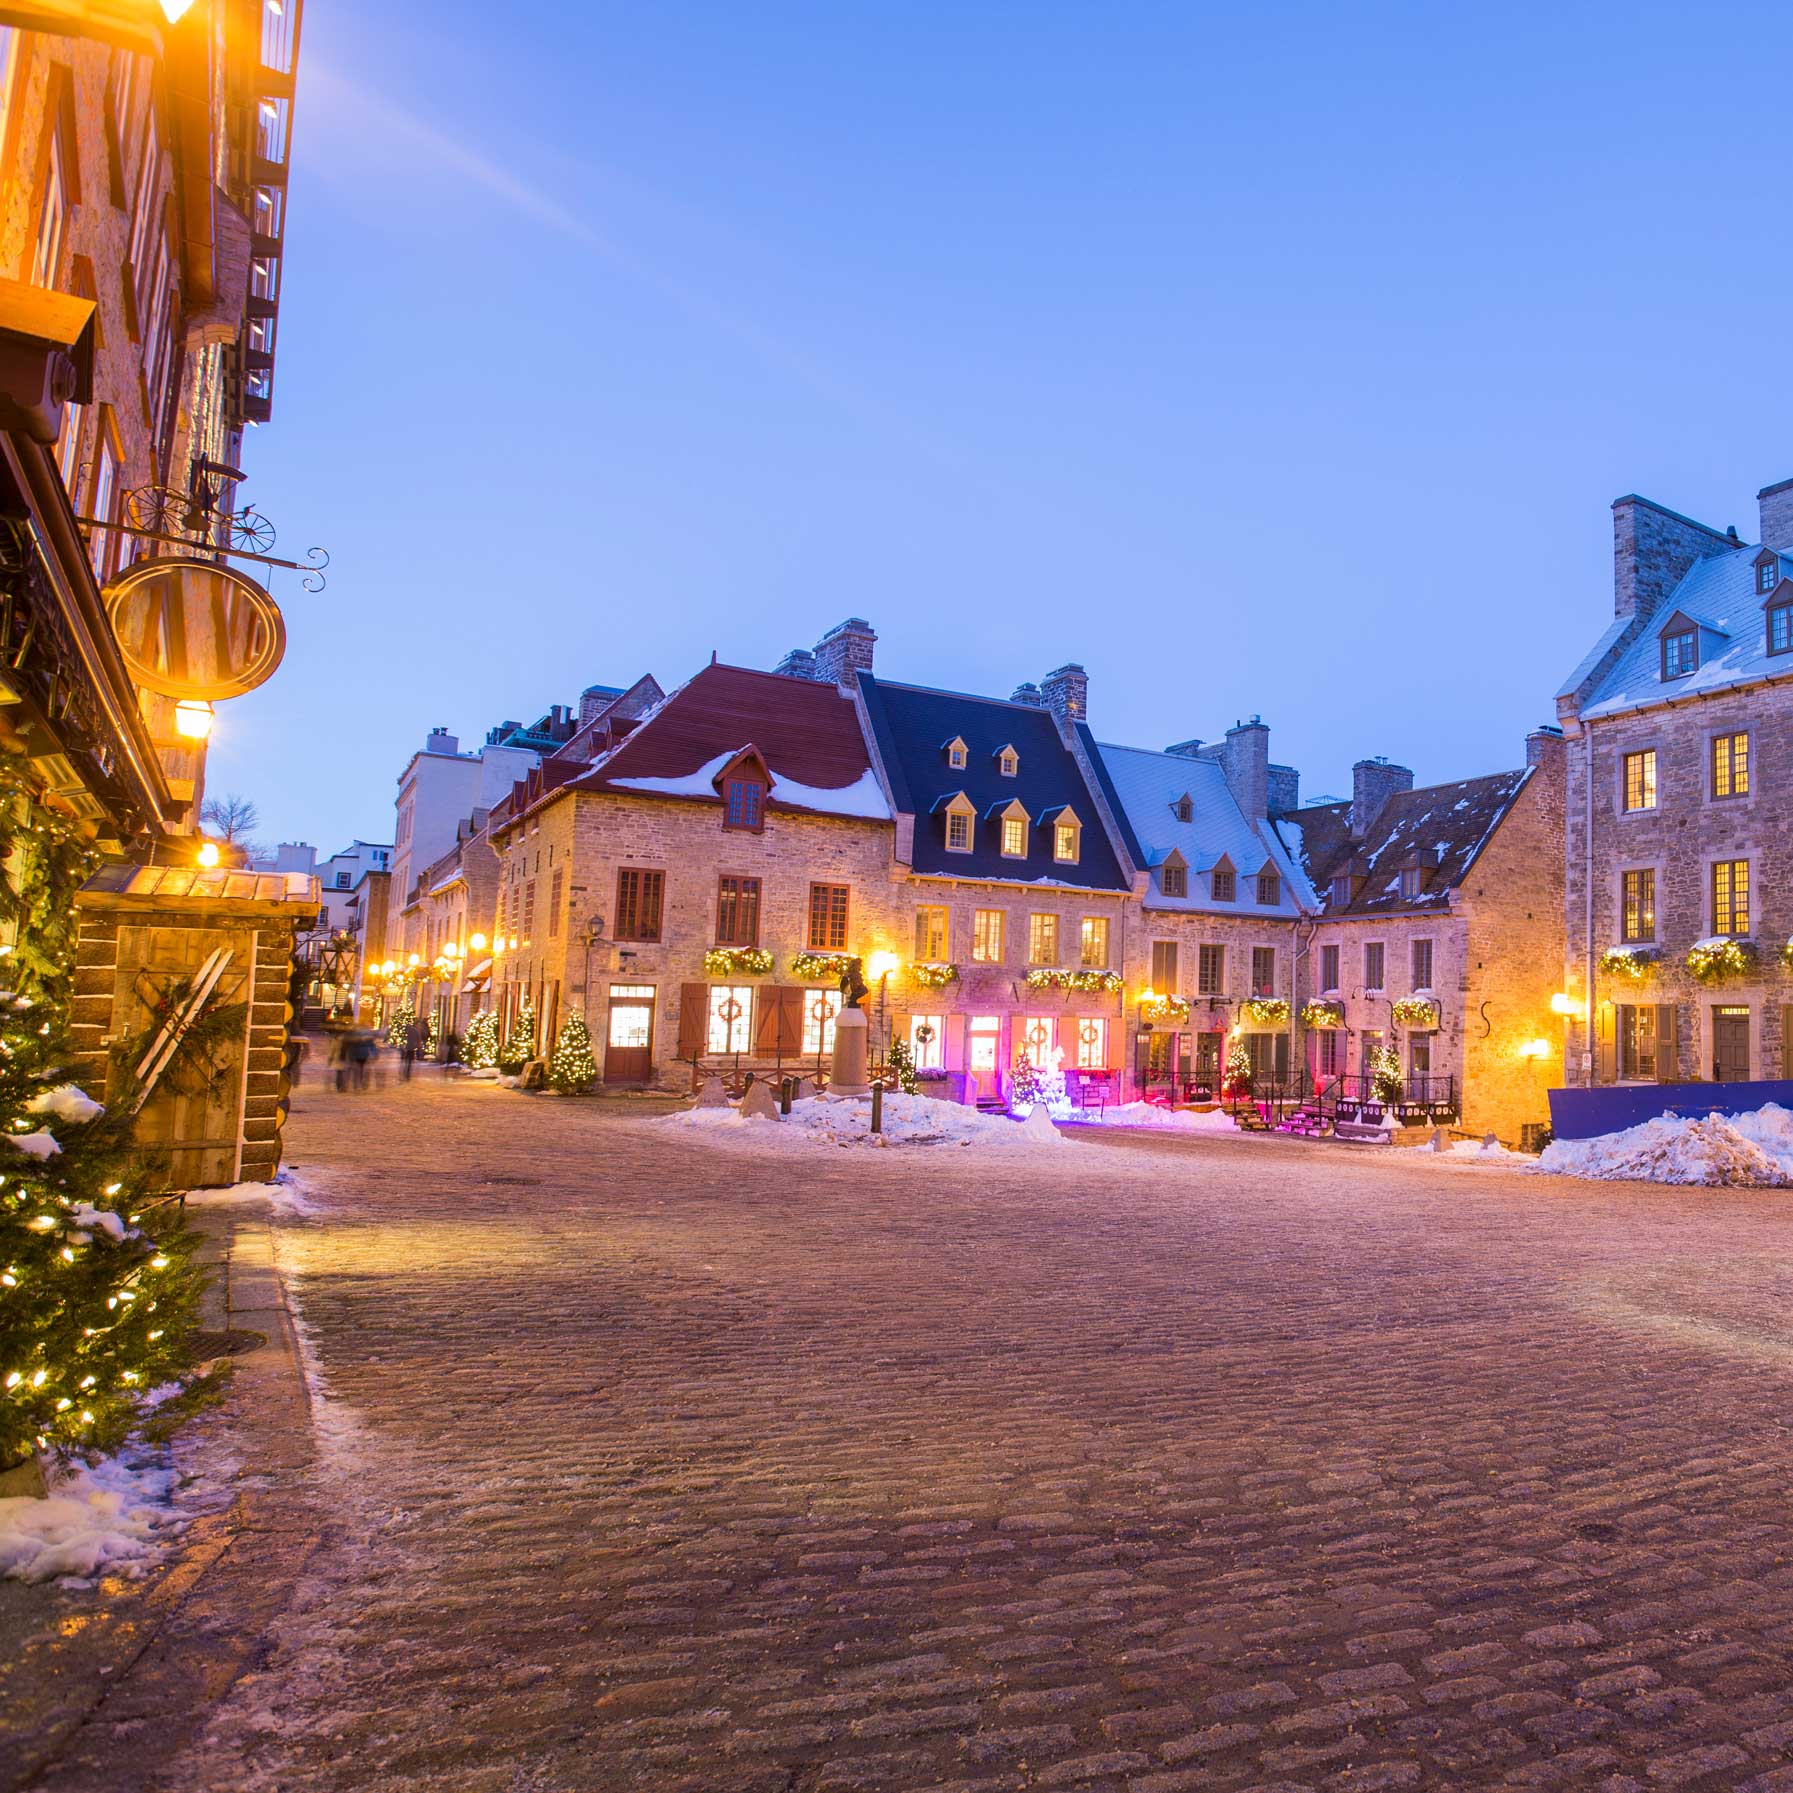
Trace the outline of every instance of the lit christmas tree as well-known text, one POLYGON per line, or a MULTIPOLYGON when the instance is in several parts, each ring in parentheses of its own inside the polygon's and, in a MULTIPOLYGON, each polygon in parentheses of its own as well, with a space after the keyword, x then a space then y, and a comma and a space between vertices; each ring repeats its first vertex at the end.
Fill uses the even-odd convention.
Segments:
POLYGON ((408 990, 399 1008, 392 1018, 387 1032, 386 1043, 390 1046, 401 1047, 407 1030, 416 1017, 416 1012, 411 994, 408 990))
POLYGON ((1055 1119, 1065 1119, 1070 1116, 1071 1108, 1065 1076, 1062 1068, 1063 1056, 1061 1049, 1053 1048, 1047 1063, 1038 1069, 1036 1102, 1044 1105, 1055 1119))
POLYGON ((532 1005, 525 1001, 519 1009, 513 1022, 511 1032, 498 1056, 498 1065, 501 1071, 512 1076, 520 1072, 535 1055, 535 1015, 532 1005))
POLYGON ((1370 1067, 1373 1091, 1376 1099, 1386 1104, 1397 1102, 1402 1095, 1403 1081, 1399 1052, 1393 1047, 1385 1044, 1372 1055, 1370 1067))
POLYGON ((1235 1038, 1229 1045, 1225 1066, 1222 1089, 1223 1097, 1238 1100, 1251 1096, 1253 1082, 1250 1056, 1242 1040, 1235 1038))
POLYGON ((423 1054, 426 1059, 435 1060, 439 1055, 441 1043, 441 1015, 439 1010, 432 1009, 428 1022, 423 1054))
POLYGON ((549 1083, 561 1094, 582 1094, 596 1078, 598 1068, 592 1052, 589 1032, 582 1016, 574 1011, 562 1026, 548 1068, 549 1083))
POLYGON ((916 1093, 917 1081, 913 1056, 907 1043, 899 1038, 892 1041, 887 1056, 887 1069, 889 1074, 894 1077, 901 1092, 912 1095, 916 1093))
POLYGON ((497 1066, 499 1046, 499 1032, 496 1012, 488 1009, 472 1016, 461 1042, 460 1055, 463 1063, 471 1069, 487 1069, 497 1066))

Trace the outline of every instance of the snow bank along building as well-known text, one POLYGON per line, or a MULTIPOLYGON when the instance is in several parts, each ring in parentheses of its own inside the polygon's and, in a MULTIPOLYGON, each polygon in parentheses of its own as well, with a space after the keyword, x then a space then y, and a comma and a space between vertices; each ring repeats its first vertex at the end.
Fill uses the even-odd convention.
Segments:
POLYGON ((1557 694, 1558 713, 1567 738, 1566 875, 1568 1082, 1596 1083, 1783 1078, 1793 1075, 1793 1023, 1785 946, 1793 920, 1793 832, 1782 797, 1793 750, 1793 480, 1759 492, 1759 545, 1691 520, 1633 494, 1615 501, 1614 618, 1557 694))
MULTIPOLYGON (((1099 742, 1087 721, 1088 678, 1071 663, 1001 699, 891 682, 875 674, 873 628, 853 618, 768 672, 713 663, 638 715, 618 718, 575 753, 549 753, 495 805, 485 825, 498 870, 489 926, 491 997, 505 1031, 527 1003, 543 1049, 572 1008, 588 1015, 604 1080, 687 1088, 697 1067, 804 1070, 827 1062, 845 957, 865 962, 875 1049, 904 1039, 919 1065, 964 1101, 1003 1101, 1020 1052, 1102 1087, 1109 1099, 1217 1097, 1229 1039, 1241 1043, 1260 1085, 1357 1070, 1387 1023, 1372 999, 1353 996, 1340 1029, 1310 1033, 1299 1016, 1313 989, 1317 927, 1337 946, 1371 919, 1403 966, 1417 963, 1406 938, 1420 922, 1435 941, 1438 1026, 1413 1030, 1407 1060, 1443 1119, 1485 1073, 1491 1088, 1475 1113, 1511 1133, 1544 1113, 1538 1068, 1496 1076, 1492 1058, 1544 1028, 1560 971, 1560 892, 1469 873, 1529 851, 1552 814, 1545 737, 1538 767, 1451 788, 1435 825, 1424 807, 1300 806, 1296 770, 1272 762, 1262 720, 1158 751, 1099 742), (1492 994, 1494 943, 1507 925, 1526 937, 1533 990, 1507 986, 1487 1063, 1468 1047, 1460 994, 1492 994), (1328 896, 1341 861, 1385 864, 1397 884, 1408 851, 1431 855, 1414 899, 1373 908, 1366 878, 1357 912, 1328 896)), ((1365 783, 1389 797, 1411 774, 1368 768, 1365 783)))

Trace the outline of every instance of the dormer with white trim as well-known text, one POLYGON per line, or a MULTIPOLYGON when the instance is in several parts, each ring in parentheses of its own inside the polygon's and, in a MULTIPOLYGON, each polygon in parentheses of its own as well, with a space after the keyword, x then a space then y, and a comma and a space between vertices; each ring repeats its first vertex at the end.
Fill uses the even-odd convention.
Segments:
POLYGON ((1007 778, 1016 778, 1019 774, 1019 754, 1012 745, 1006 745, 996 751, 996 758, 1000 775, 1007 778))
POLYGON ((943 748, 949 768, 956 770, 963 770, 968 766, 969 752, 967 743, 960 737, 955 737, 944 744, 943 748))
POLYGON ((1077 864, 1081 854, 1081 836, 1083 823, 1069 804, 1045 811, 1041 821, 1052 829, 1053 859, 1056 864, 1077 864))
POLYGON ((943 797, 934 806, 935 811, 941 815, 945 847, 948 852, 969 854, 974 850, 975 838, 976 808, 964 791, 960 790, 948 797, 943 797))
POLYGON ((986 812, 986 819, 997 823, 999 830, 999 845, 1002 858, 1025 859, 1029 851, 1029 834, 1032 818, 1018 799, 1012 799, 1006 804, 992 804, 986 812))

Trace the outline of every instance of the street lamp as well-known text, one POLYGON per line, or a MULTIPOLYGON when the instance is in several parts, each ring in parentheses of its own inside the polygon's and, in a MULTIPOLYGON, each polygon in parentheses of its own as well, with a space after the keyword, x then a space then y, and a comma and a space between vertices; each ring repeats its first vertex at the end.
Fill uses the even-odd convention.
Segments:
POLYGON ((221 851, 216 841, 206 840, 200 845, 196 856, 197 862, 201 867, 210 869, 218 866, 221 858, 221 851))
POLYGON ((866 961, 866 972, 879 985, 878 1012, 885 1056, 888 1057, 890 1045, 887 1011, 887 989, 889 976, 899 967, 900 962, 896 954, 887 950, 881 950, 870 955, 866 961))
POLYGON ((176 704, 174 718, 177 734, 183 738, 196 741, 205 741, 212 731, 215 719, 212 703, 201 700, 182 700, 176 704))

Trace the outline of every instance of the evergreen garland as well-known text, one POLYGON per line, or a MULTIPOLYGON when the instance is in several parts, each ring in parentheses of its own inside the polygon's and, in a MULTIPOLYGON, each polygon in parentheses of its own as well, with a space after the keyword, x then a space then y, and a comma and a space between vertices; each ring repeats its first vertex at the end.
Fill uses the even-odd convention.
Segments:
POLYGON ((498 1055, 498 1068, 509 1076, 520 1073, 535 1055, 535 1013, 531 1004, 525 1001, 519 1009, 513 1022, 511 1032, 498 1055))
POLYGON ((598 1069, 591 1047, 589 1031, 582 1016, 574 1011, 562 1026, 548 1068, 548 1079, 554 1089, 563 1094, 582 1094, 596 1078, 598 1069))
POLYGON ((487 1009, 474 1015, 470 1020, 460 1045, 460 1059, 470 1069, 488 1069, 497 1066, 499 1046, 498 1018, 494 1010, 487 1009))

